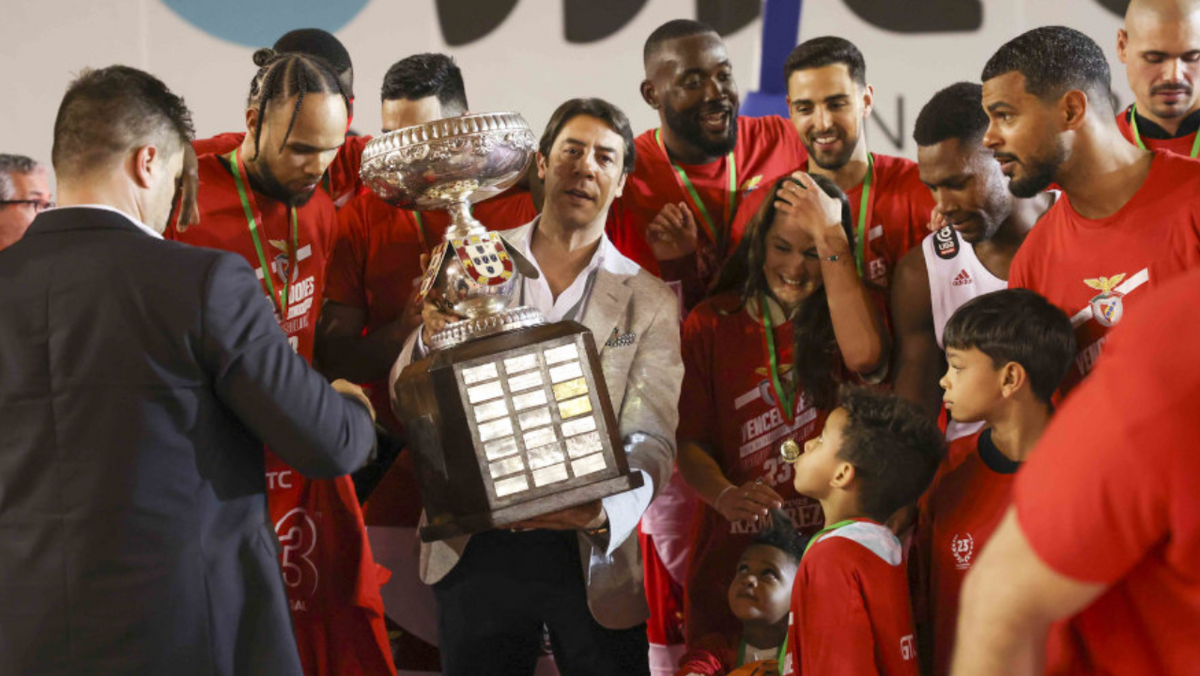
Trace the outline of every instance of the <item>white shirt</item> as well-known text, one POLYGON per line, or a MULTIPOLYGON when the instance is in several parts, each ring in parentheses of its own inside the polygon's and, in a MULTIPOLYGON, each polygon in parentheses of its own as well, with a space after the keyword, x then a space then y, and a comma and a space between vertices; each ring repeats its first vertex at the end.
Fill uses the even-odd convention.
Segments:
MULTIPOLYGON (((596 270, 603 266, 605 260, 616 260, 610 251, 615 252, 615 248, 605 234, 602 233, 599 246, 586 267, 566 289, 556 299, 542 270, 531 250, 531 243, 540 224, 540 216, 533 223, 520 251, 540 273, 537 279, 522 276, 522 285, 519 304, 537 309, 551 322, 557 322, 566 319, 576 319, 582 316, 593 285, 596 270)), ((612 273, 617 271, 612 268, 605 268, 612 273)))

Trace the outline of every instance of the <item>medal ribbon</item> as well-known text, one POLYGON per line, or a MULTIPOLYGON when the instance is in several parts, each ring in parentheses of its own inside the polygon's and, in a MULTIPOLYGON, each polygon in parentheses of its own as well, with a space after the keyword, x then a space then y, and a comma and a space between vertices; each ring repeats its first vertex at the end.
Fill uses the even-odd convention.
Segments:
POLYGON ((824 535, 845 526, 855 523, 858 519, 847 519, 829 526, 828 526, 817 532, 809 541, 806 545, 804 552, 805 556, 808 550, 824 535))
POLYGON ((272 272, 265 255, 258 231, 258 223, 254 215, 258 211, 251 191, 246 190, 246 171, 238 149, 234 149, 227 158, 229 159, 239 197, 247 220, 249 230, 260 264, 268 294, 278 310, 280 321, 286 319, 285 312, 287 308, 291 274, 295 268, 298 239, 297 213, 294 206, 290 207, 291 233, 291 245, 288 253, 289 261, 288 271, 284 275, 284 284, 281 295, 277 295, 272 278, 272 272))
MULTIPOLYGON (((1130 124, 1135 143, 1139 148, 1145 150, 1147 149, 1140 137, 1136 119, 1136 103, 1131 105, 1130 124)), ((1197 132, 1189 157, 1196 158, 1200 152, 1200 132, 1197 132)))
POLYGON ((760 311, 765 331, 765 338, 769 360, 771 383, 776 399, 776 406, 780 408, 786 422, 791 425, 794 418, 795 393, 789 394, 782 385, 773 332, 773 322, 765 293, 759 292, 760 311))
POLYGON ((871 197, 873 173, 873 154, 868 153, 868 170, 863 182, 857 231, 857 248, 855 260, 859 277, 865 279, 863 270, 865 262, 866 228, 873 211, 873 201, 871 197))
MULTIPOLYGON (((691 199, 696 207, 710 237, 719 250, 724 248, 723 239, 719 239, 716 227, 705 205, 686 172, 683 168, 671 160, 661 136, 661 128, 655 130, 655 138, 667 161, 674 169, 681 188, 691 199)), ((737 170, 734 152, 731 150, 727 156, 727 172, 729 179, 728 193, 726 197, 726 230, 732 226, 733 220, 737 207, 737 170)))
MULTIPOLYGON (((746 664, 745 660, 747 644, 743 638, 739 643, 738 659, 737 664, 738 668, 746 664)), ((784 640, 780 646, 778 651, 776 661, 782 669, 784 657, 787 651, 788 637, 786 634, 784 640)))
POLYGON ((422 215, 419 211, 412 211, 417 228, 417 232, 423 252, 429 252, 429 247, 427 241, 426 231, 422 215))

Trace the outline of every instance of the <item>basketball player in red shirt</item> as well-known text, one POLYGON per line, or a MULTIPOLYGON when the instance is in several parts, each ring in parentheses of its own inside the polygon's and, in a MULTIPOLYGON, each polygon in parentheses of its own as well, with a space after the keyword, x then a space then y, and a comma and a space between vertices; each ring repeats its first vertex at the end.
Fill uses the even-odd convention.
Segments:
POLYGON ((1117 115, 1117 124, 1123 136, 1142 149, 1167 150, 1193 158, 1200 154, 1200 94, 1195 88, 1200 75, 1200 3, 1195 0, 1135 0, 1127 7, 1124 27, 1117 32, 1117 55, 1125 66, 1130 87, 1136 102, 1117 115))
POLYGON ((1200 501, 1196 488, 1200 457, 1195 451, 1200 428, 1194 400, 1200 392, 1200 352, 1188 337, 1200 335, 1200 317, 1192 310, 1200 301, 1200 272, 1192 271, 1154 291, 1118 327, 1096 372, 1064 403, 1016 480, 1012 507, 965 582, 953 671, 954 676, 1019 676, 1073 674, 1177 676, 1196 674, 1200 647, 1195 635, 1200 622, 1200 582, 1195 573, 1200 557, 1200 501), (1048 639, 1064 653, 1043 669, 1041 655, 1048 639))
POLYGON ((915 501, 928 486, 946 449, 939 428, 911 402, 867 389, 842 390, 839 407, 830 414, 819 437, 808 440, 794 466, 796 492, 819 500, 825 516, 825 527, 811 538, 798 570, 792 596, 792 623, 788 639, 788 656, 780 669, 781 675, 860 676, 916 676, 919 672, 909 593, 900 541, 884 524, 898 509, 915 501))
MULTIPOLYGON (((246 112, 247 134, 241 144, 227 155, 205 155, 199 159, 199 224, 182 231, 170 229, 166 236, 195 245, 227 250, 243 255, 262 281, 266 297, 295 350, 308 360, 312 359, 315 328, 323 294, 326 264, 336 237, 336 215, 332 202, 316 186, 343 142, 349 101, 336 75, 323 61, 300 54, 261 50, 254 55, 259 69, 252 85, 246 112)), ((379 575, 370 553, 355 492, 349 477, 322 481, 307 481, 268 451, 267 456, 268 507, 281 544, 281 563, 303 666, 307 675, 395 674, 383 622, 379 575)))
POLYGON ((739 94, 723 41, 713 28, 695 21, 679 19, 664 23, 649 36, 644 47, 645 80, 640 85, 645 102, 659 113, 660 127, 643 133, 636 139, 637 165, 612 210, 607 232, 617 248, 643 267, 673 284, 682 295, 684 308, 692 308, 701 298, 725 257, 732 251, 728 230, 746 195, 769 184, 803 164, 806 152, 782 118, 775 116, 756 118, 738 116, 739 94))
MULTIPOLYGON (((796 133, 808 153, 807 170, 831 178, 849 197, 855 225, 855 261, 861 277, 875 288, 888 288, 895 265, 906 252, 918 245, 927 233, 926 225, 935 202, 919 178, 918 167, 912 160, 869 152, 864 128, 873 104, 874 88, 866 82, 863 54, 849 41, 836 37, 818 37, 796 46, 785 63, 784 72, 787 81, 789 114, 796 133)), ((759 209, 763 196, 752 195, 739 210, 733 236, 736 241, 759 209)))
POLYGON ((1125 142, 1108 112, 1111 96, 1109 68, 1102 50, 1086 35, 1066 27, 1041 27, 1027 32, 1005 44, 989 60, 983 72, 983 106, 991 121, 983 144, 993 150, 1015 196, 1033 197, 1055 182, 1064 192, 1013 257, 1008 285, 1036 290, 1069 315, 1075 328, 1078 354, 1060 389, 1065 395, 1089 372, 1099 356, 1109 327, 1116 325, 1131 304, 1136 305, 1150 288, 1200 261, 1200 164, 1169 152, 1142 150, 1125 142))
POLYGON ((954 440, 929 490, 922 498, 910 562, 915 615, 922 665, 935 676, 946 676, 949 672, 962 581, 1008 508, 1013 479, 1048 424, 1052 413, 1051 398, 1074 356, 1074 335, 1068 316, 1029 289, 1005 289, 974 298, 960 308, 946 325, 945 336, 949 367, 942 379, 947 407, 956 422, 987 424, 984 431, 954 440))
MULTIPOLYGON (((914 130, 921 179, 936 199, 935 218, 946 224, 902 257, 896 268, 890 297, 895 341, 895 392, 926 407, 932 415, 942 411, 942 391, 937 381, 946 368, 942 345, 943 328, 955 311, 969 299, 1007 287, 1010 262, 1031 228, 1053 202, 1051 193, 1040 193, 1029 199, 1013 197, 991 150, 980 144, 989 122, 982 109, 980 84, 961 82, 939 91, 920 111, 914 130)), ((947 427, 947 440, 977 431, 978 426, 952 422, 947 427)))

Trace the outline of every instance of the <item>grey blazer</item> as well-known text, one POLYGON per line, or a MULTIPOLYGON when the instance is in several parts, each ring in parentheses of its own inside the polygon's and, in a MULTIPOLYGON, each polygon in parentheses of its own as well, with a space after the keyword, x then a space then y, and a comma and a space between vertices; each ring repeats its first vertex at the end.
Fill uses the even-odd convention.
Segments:
MULTIPOLYGON (((621 496, 620 509, 609 509, 610 536, 605 550, 581 533, 578 538, 590 608, 596 621, 609 629, 629 628, 646 620, 648 613, 643 586, 642 565, 635 526, 652 499, 670 478, 676 453, 675 434, 678 418, 678 402, 683 374, 677 297, 665 284, 611 247, 597 273, 580 322, 593 332, 630 467, 643 472, 648 487, 621 496), (608 342, 615 332, 626 340, 608 342)), ((427 584, 437 583, 457 564, 469 540, 469 535, 421 545, 420 575, 427 584)), ((403 368, 412 362, 418 331, 410 335, 391 373, 390 386, 395 404, 395 384, 403 368)), ((505 240, 522 249, 534 223, 505 232, 505 240)), ((511 302, 519 296, 519 286, 511 302)))

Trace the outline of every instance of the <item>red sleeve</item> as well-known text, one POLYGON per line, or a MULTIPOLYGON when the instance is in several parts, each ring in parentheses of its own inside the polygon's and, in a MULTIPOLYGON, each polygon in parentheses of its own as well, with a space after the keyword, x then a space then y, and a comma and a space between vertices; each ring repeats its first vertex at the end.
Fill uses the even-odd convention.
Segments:
POLYGON ((924 238, 929 234, 928 225, 931 220, 932 212, 936 205, 931 190, 920 181, 918 167, 914 166, 906 177, 907 189, 910 196, 909 204, 910 218, 907 241, 903 242, 903 249, 895 252, 896 257, 894 262, 898 262, 901 257, 913 248, 920 245, 924 238))
POLYGON ((730 233, 731 238, 729 251, 730 255, 746 233, 751 221, 761 207, 766 197, 770 193, 773 183, 763 182, 758 188, 745 194, 738 208, 730 233))
POLYGON ((734 650, 730 648, 724 636, 717 634, 711 634, 703 637, 681 658, 675 676, 723 676, 736 666, 737 655, 734 650))
POLYGON ((513 188, 503 193, 474 205, 472 211, 475 218, 485 225, 489 231, 501 231, 515 228, 530 222, 537 216, 537 211, 533 203, 532 196, 528 190, 519 188, 513 188))
POLYGON ((1200 356, 1190 345, 1186 348, 1163 346, 1163 336, 1195 336, 1199 327, 1193 308, 1200 297, 1199 274, 1189 274, 1163 289, 1140 306, 1131 308, 1121 324, 1111 333, 1098 367, 1072 394, 1040 440, 1031 459, 1017 476, 1014 497, 1018 520, 1032 548, 1045 563, 1063 575, 1085 582, 1111 583, 1121 578, 1172 533, 1171 503, 1193 489, 1178 477, 1194 473, 1180 470, 1195 448, 1194 435, 1185 429, 1186 421, 1195 419, 1195 402, 1200 393, 1200 356))
POLYGON ((370 196, 361 196, 337 212, 337 236, 333 249, 333 253, 328 263, 325 298, 351 307, 364 308, 368 305, 364 283, 364 276, 369 245, 366 209, 370 196))
POLYGON ((677 438, 680 442, 687 440, 707 445, 709 449, 715 450, 720 441, 715 435, 712 424, 717 414, 711 370, 713 355, 716 314, 711 303, 705 303, 690 313, 682 328, 682 356, 685 369, 680 398, 677 438))
MULTIPOLYGON (((920 665, 933 665, 933 646, 934 642, 932 617, 934 605, 932 597, 932 551, 933 523, 935 519, 931 497, 936 489, 943 470, 939 469, 938 474, 927 491, 918 501, 918 516, 908 556, 908 573, 912 602, 914 628, 917 636, 920 665)), ((943 461, 942 468, 947 467, 948 459, 943 461)))
POLYGON ((197 156, 209 154, 225 154, 231 152, 241 144, 245 137, 245 132, 231 133, 223 133, 207 139, 197 139, 192 142, 193 148, 197 156))
POLYGON ((800 674, 815 676, 867 676, 880 674, 874 657, 876 640, 864 596, 863 585, 853 548, 861 549, 860 545, 847 539, 834 537, 818 543, 804 558, 793 595, 793 609, 797 619, 800 644, 800 674))

